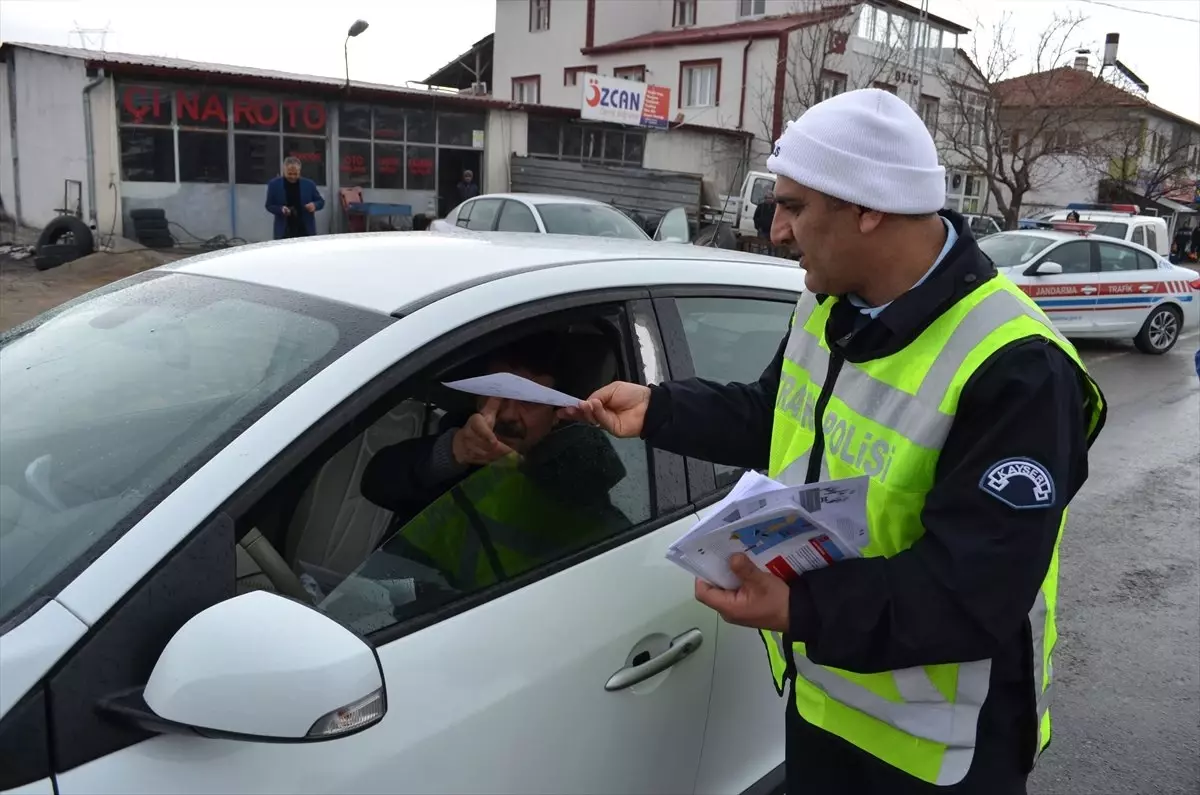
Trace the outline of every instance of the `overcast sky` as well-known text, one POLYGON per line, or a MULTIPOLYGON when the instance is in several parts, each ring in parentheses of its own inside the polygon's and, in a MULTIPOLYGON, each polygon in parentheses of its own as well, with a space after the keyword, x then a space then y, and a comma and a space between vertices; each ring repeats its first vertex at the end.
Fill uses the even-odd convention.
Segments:
MULTIPOLYGON (((359 16, 370 22, 370 29, 350 43, 350 69, 354 79, 393 84, 421 80, 494 29, 495 0, 358 0, 352 3, 284 3, 268 0, 204 0, 200 4, 163 0, 0 0, 0 36, 3 40, 79 46, 79 36, 71 34, 72 28, 108 28, 106 50, 168 56, 320 75, 342 76, 344 30, 359 16)), ((1198 0, 929 0, 929 11, 973 28, 981 20, 985 29, 1006 12, 1013 12, 1020 48, 1029 52, 1055 11, 1076 11, 1089 17, 1081 32, 1079 45, 1101 52, 1106 32, 1120 32, 1119 59, 1150 85, 1150 100, 1176 113, 1200 121, 1200 6, 1198 0)), ((91 47, 99 48, 99 36, 92 36, 91 47)), ((602 0, 606 2, 639 2, 635 0, 602 0)))

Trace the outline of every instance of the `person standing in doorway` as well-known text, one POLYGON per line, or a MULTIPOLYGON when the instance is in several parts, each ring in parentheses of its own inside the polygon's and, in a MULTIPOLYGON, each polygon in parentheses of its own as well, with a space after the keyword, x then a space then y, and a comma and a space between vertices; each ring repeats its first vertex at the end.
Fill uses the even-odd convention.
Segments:
POLYGON ((301 176, 302 163, 298 158, 288 157, 283 162, 283 174, 268 182, 265 206, 268 212, 275 216, 273 234, 275 240, 316 235, 315 213, 324 208, 324 201, 314 181, 301 176))
POLYGON ((773 191, 767 190, 763 196, 761 201, 755 209, 753 217, 754 224, 759 236, 769 241, 775 213, 775 196, 773 191))
POLYGON ((474 181, 474 173, 470 170, 465 170, 462 175, 461 181, 456 185, 457 204, 461 204, 471 198, 478 196, 480 193, 479 185, 474 181))

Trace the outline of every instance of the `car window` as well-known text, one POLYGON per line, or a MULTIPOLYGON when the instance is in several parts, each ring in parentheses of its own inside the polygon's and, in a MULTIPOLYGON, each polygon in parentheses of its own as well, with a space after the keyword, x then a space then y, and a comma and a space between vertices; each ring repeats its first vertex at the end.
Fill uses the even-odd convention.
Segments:
POLYGON ((503 203, 497 228, 498 231, 517 232, 540 232, 536 221, 528 208, 523 204, 516 201, 508 200, 503 203))
MULTIPOLYGON (((772 360, 788 330, 794 307, 794 303, 761 299, 688 297, 675 299, 696 377, 727 383, 751 383, 757 381, 772 360)), ((718 485, 723 486, 735 481, 743 470, 723 465, 716 465, 718 485)))
POLYGON ((489 231, 493 229, 496 216, 500 208, 501 201, 497 199, 476 199, 473 203, 471 214, 466 226, 468 230, 489 231))
POLYGON ((1000 233, 978 240, 978 246, 992 261, 997 268, 1020 266, 1027 263, 1055 242, 1053 238, 1027 234, 1010 234, 1000 233))
POLYGON ((1125 223, 1090 220, 1084 222, 1095 225, 1094 233, 1100 235, 1125 240, 1129 231, 1129 225, 1125 223))
POLYGON ((1101 273, 1102 272, 1134 271, 1139 269, 1138 252, 1132 248, 1116 244, 1097 241, 1097 246, 1101 273))
POLYGON ((455 212, 456 216, 455 224, 463 229, 467 227, 475 201, 468 201, 460 205, 455 212))
POLYGON ((1136 252, 1139 270, 1157 270, 1159 266, 1157 260, 1152 256, 1143 252, 1136 252))
POLYGON ((1156 230, 1152 227, 1145 227, 1146 241, 1146 246, 1151 249, 1157 252, 1158 251, 1156 230))
POLYGON ((757 205, 763 203, 766 193, 774 188, 774 181, 764 178, 756 178, 751 189, 751 203, 757 205))
MULTIPOLYGON (((402 388, 383 416, 317 468, 301 468, 305 483, 280 486, 280 491, 304 496, 263 501, 286 518, 272 541, 300 583, 289 592, 307 594, 308 602, 362 635, 375 632, 549 564, 643 524, 654 516, 648 446, 641 439, 615 439, 591 426, 557 421, 554 407, 507 402, 497 408, 492 428, 511 445, 511 452, 490 460, 462 459, 454 437, 480 407, 474 396, 441 387, 442 382, 498 370, 533 375, 486 351, 487 341, 449 355, 449 360, 402 388)), ((540 370, 554 370, 553 388, 580 396, 614 380, 636 377, 621 370, 619 325, 607 316, 592 323, 535 332, 520 339, 509 356, 540 370)), ((239 576, 239 588, 282 588, 276 577, 239 576)), ((265 508, 252 518, 263 527, 273 525, 265 508)))
POLYGON ((1143 231, 1143 227, 1138 226, 1134 228, 1131 238, 1131 241, 1140 245, 1145 245, 1146 243, 1145 237, 1143 231))
POLYGON ((0 344, 0 620, 113 532, 124 532, 129 517, 143 515, 250 423, 343 352, 388 323, 390 319, 296 294, 237 282, 176 273, 129 282, 15 329, 0 344))
POLYGON ((1090 243, 1085 241, 1072 241, 1058 246, 1047 252, 1041 261, 1050 261, 1060 264, 1063 274, 1079 274, 1092 272, 1090 243))
POLYGON ((537 208, 547 232, 551 234, 561 234, 610 237, 639 240, 648 240, 649 236, 634 222, 630 218, 614 208, 605 205, 577 203, 564 203, 562 204, 538 204, 537 208))

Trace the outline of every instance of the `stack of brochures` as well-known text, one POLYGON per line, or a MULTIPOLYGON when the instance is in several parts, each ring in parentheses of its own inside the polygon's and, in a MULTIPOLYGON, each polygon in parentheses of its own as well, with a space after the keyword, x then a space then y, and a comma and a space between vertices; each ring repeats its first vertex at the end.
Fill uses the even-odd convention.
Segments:
POLYGON ((857 558, 869 540, 866 512, 866 499, 869 477, 863 477, 788 487, 754 471, 745 473, 728 496, 670 547, 665 557, 697 577, 722 588, 735 589, 741 584, 728 565, 734 553, 745 553, 758 567, 787 581, 806 571, 822 568, 845 559, 857 558))

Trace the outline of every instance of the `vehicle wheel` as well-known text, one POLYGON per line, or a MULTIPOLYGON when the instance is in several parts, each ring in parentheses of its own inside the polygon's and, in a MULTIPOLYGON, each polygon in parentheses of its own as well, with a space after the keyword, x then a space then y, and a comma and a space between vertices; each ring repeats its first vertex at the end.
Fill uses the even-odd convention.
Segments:
POLYGON ((165 210, 158 208, 138 208, 130 211, 130 217, 133 221, 154 220, 166 221, 166 215, 165 210))
POLYGON ((1147 318, 1134 341, 1137 348, 1144 353, 1154 355, 1160 355, 1170 351, 1178 339, 1182 320, 1179 310, 1172 306, 1161 306, 1154 309, 1147 318))
POLYGON ((57 267, 68 262, 78 259, 82 256, 79 252, 77 245, 71 244, 50 244, 39 247, 33 261, 37 270, 42 271, 57 267))
POLYGON ((68 245, 78 250, 78 257, 93 253, 95 249, 93 232, 84 221, 74 216, 68 215, 63 215, 54 219, 44 227, 39 237, 36 247, 39 252, 43 247, 55 245, 68 245))

